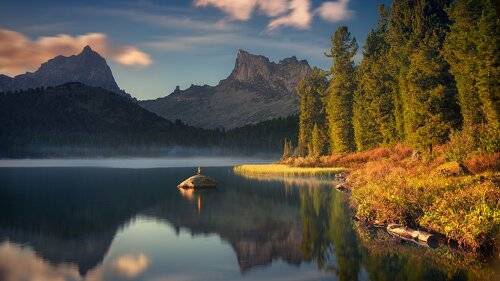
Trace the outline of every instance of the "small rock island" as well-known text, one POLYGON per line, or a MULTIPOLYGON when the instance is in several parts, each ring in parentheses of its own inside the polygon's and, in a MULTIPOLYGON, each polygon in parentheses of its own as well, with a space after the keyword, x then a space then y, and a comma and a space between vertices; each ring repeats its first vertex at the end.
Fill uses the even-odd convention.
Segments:
POLYGON ((177 186, 178 188, 187 189, 194 189, 211 188, 215 188, 216 186, 216 181, 213 179, 209 177, 202 175, 201 167, 198 167, 197 174, 193 176, 190 177, 182 182, 177 186))

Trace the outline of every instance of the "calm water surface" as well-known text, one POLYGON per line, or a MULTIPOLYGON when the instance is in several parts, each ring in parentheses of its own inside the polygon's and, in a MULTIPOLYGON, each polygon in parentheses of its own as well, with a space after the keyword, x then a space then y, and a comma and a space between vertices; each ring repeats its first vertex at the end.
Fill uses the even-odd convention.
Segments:
MULTIPOLYGON (((217 189, 183 194, 175 187, 179 182, 193 173, 200 160, 169 165, 156 159, 84 161, 68 167, 41 160, 0 162, 0 280, 12 281, 37 280, 150 280, 154 281, 189 280, 498 280, 498 263, 470 264, 460 255, 444 260, 440 257, 451 255, 440 249, 426 249, 402 243, 378 232, 370 232, 353 224, 343 194, 336 191, 323 180, 275 180, 250 179, 233 174, 231 167, 208 167, 204 173, 215 178, 220 182, 217 189)), ((207 166, 218 166, 224 162, 202 162, 207 166)))

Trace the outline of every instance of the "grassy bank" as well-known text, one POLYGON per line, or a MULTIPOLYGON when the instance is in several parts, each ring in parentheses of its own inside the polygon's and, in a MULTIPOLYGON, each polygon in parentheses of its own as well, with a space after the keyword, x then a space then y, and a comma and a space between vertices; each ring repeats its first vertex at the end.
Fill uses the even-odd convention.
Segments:
POLYGON ((329 177, 347 170, 345 168, 333 167, 295 167, 287 165, 281 164, 249 164, 247 165, 243 165, 235 166, 234 170, 237 174, 246 175, 259 175, 282 176, 310 176, 329 177))
POLYGON ((447 147, 442 147, 435 150, 432 156, 424 156, 416 154, 408 147, 398 145, 393 147, 379 148, 360 153, 340 154, 315 158, 289 158, 282 163, 294 167, 347 167, 350 171, 347 180, 351 188, 351 204, 359 218, 367 222, 398 223, 443 234, 449 239, 456 241, 462 246, 474 250, 490 250, 500 245, 500 153, 483 155, 477 154, 466 158, 461 164, 447 160, 447 147))

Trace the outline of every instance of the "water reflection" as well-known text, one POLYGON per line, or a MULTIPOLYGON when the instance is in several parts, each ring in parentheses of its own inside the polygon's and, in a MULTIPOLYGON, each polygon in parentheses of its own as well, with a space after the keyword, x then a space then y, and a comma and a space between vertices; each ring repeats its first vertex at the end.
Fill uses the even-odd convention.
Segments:
POLYGON ((361 229, 353 224, 344 195, 331 188, 330 182, 273 179, 269 180, 242 178, 233 174, 229 168, 208 168, 205 173, 218 179, 219 187, 214 190, 182 192, 176 188, 177 183, 192 173, 192 169, 177 168, 144 170, 83 168, 19 168, 13 169, 0 169, 0 203, 2 210, 0 217, 0 280, 49 280, 178 280, 234 280, 243 278, 247 280, 287 280, 293 277, 297 280, 320 280, 333 278, 339 280, 494 280, 498 272, 489 267, 472 267, 467 264, 441 262, 437 250, 419 248, 361 229))

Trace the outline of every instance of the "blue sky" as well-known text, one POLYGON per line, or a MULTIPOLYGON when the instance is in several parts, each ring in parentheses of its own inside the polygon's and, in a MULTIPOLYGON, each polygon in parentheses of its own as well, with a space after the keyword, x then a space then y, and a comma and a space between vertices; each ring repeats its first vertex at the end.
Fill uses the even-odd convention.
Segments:
POLYGON ((204 84, 215 85, 232 71, 237 50, 241 48, 257 54, 262 54, 275 61, 294 55, 301 59, 307 59, 311 65, 327 69, 330 65, 330 60, 322 55, 329 48, 331 35, 339 25, 347 25, 361 47, 369 30, 375 26, 377 19, 377 6, 382 3, 390 5, 390 0, 337 0, 345 3, 341 11, 335 9, 323 14, 321 8, 337 1, 293 0, 239 0, 242 5, 262 1, 262 5, 257 4, 246 13, 240 6, 227 7, 227 0, 145 1, 72 1, 17 1, 1 0, 0 5, 0 29, 12 35, 1 44, 20 40, 26 50, 19 50, 18 43, 15 47, 17 56, 9 55, 0 47, 0 70, 12 76, 37 67, 42 60, 60 50, 64 55, 73 52, 88 40, 101 46, 119 86, 139 99, 150 99, 167 95, 178 85, 183 89, 192 84, 204 84), (294 12, 292 1, 309 5, 309 11, 310 21, 303 21, 298 12, 295 18, 287 16, 294 12), (265 9, 271 1, 284 5, 281 12, 278 6, 265 9), (41 49, 34 58, 27 60, 31 53, 32 49, 41 49))

